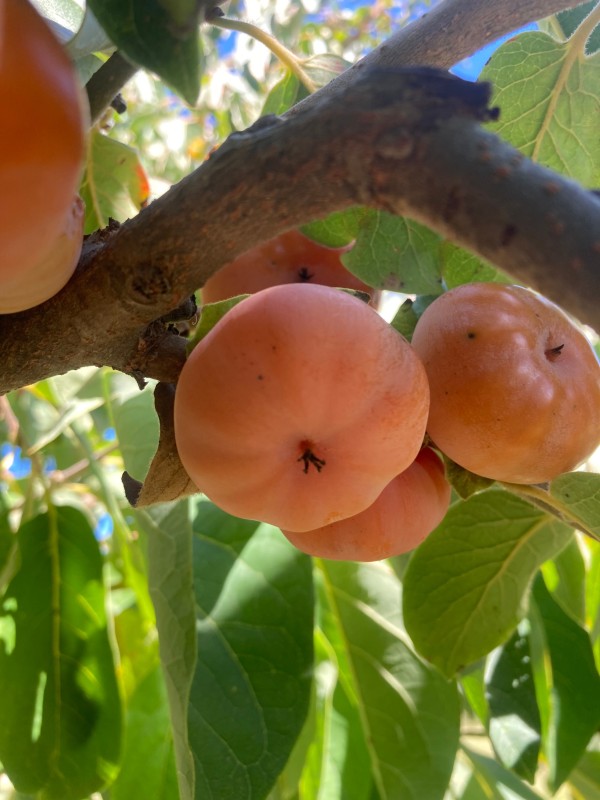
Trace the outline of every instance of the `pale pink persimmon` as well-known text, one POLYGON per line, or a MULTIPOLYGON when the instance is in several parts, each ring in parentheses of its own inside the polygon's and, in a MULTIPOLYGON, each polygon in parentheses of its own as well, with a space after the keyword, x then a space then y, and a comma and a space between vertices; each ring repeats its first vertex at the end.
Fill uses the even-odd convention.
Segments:
POLYGON ((414 332, 412 344, 422 359, 429 377, 431 398, 428 432, 435 444, 455 462, 473 472, 492 479, 523 484, 543 483, 575 468, 600 445, 600 366, 592 348, 582 333, 556 305, 526 288, 489 283, 476 283, 457 287, 436 299, 423 313, 414 332))
POLYGON ((180 458, 192 481, 215 503, 233 515, 269 522, 289 530, 310 530, 360 512, 372 503, 391 479, 411 464, 422 445, 430 396, 424 369, 410 345, 368 305, 346 292, 318 285, 292 284, 268 288, 247 298, 231 309, 193 350, 182 370, 175 395, 175 435, 180 458))
POLYGON ((244 253, 218 271, 207 281, 202 289, 202 301, 207 304, 242 294, 250 294, 271 286, 290 283, 315 283, 333 287, 342 287, 367 292, 375 303, 380 293, 368 286, 347 270, 341 261, 341 257, 349 248, 330 248, 316 243, 297 230, 290 230, 271 239, 244 253))
POLYGON ((337 560, 374 561, 405 553, 417 547, 437 526, 443 519, 450 504, 451 488, 445 477, 444 466, 434 451, 429 448, 423 448, 409 467, 390 482, 372 504, 365 510, 355 515, 315 530, 304 532, 282 531, 288 540, 301 551, 313 556, 337 560))

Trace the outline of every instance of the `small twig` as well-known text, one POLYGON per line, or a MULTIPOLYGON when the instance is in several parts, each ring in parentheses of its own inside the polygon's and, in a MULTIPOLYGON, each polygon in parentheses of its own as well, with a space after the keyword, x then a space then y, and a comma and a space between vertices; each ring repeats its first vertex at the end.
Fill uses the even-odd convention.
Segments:
POLYGON ((206 19, 209 23, 219 28, 245 33, 265 45, 304 85, 310 93, 316 92, 317 87, 302 67, 297 57, 273 36, 251 23, 243 21, 226 18, 215 13, 206 19))
POLYGON ((139 68, 128 61, 119 51, 115 51, 108 59, 91 77, 86 85, 92 125, 96 123, 111 104, 122 88, 133 76, 139 68))

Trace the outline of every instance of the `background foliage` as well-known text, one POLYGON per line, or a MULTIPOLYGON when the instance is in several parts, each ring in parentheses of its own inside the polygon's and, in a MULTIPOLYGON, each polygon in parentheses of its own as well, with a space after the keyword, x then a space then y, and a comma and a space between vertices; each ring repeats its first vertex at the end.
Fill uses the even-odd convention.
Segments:
MULTIPOLYGON (((370 564, 329 562, 300 555, 272 526, 231 518, 201 497, 136 512, 124 500, 120 477, 123 469, 143 480, 159 437, 150 385, 141 393, 132 379, 106 369, 87 368, 0 397, 0 653, 2 795, 62 800, 91 798, 329 800, 487 800, 600 799, 600 543, 600 476, 588 471, 558 478, 544 495, 496 485, 483 487, 464 474, 455 476, 455 501, 445 520, 413 555, 370 564)), ((152 45, 152 72, 140 71, 125 89, 126 112, 106 112, 92 133, 82 187, 88 232, 135 214, 145 203, 199 164, 232 130, 248 127, 262 112, 280 113, 307 91, 257 40, 206 25, 186 38, 183 56, 175 65, 163 20, 186 21, 194 4, 183 0, 153 2, 147 30, 132 30, 127 15, 137 4, 95 0, 89 4, 104 28, 72 0, 39 0, 38 5, 63 34, 84 81, 104 61, 109 38, 137 58, 141 42, 152 45)), ((498 47, 482 75, 493 83, 502 114, 494 129, 529 156, 594 188, 600 182, 598 12, 592 2, 584 10, 562 14, 498 47)), ((507 280, 499 271, 412 221, 365 209, 355 209, 309 226, 310 235, 336 246, 356 239, 346 266, 372 285, 413 296, 393 322, 409 336, 419 311, 444 288, 475 280, 507 280)), ((251 18, 306 59, 306 70, 319 86, 425 7, 415 3, 299 3, 231 2, 226 13, 251 18)), ((487 55, 460 67, 472 73, 487 55)))

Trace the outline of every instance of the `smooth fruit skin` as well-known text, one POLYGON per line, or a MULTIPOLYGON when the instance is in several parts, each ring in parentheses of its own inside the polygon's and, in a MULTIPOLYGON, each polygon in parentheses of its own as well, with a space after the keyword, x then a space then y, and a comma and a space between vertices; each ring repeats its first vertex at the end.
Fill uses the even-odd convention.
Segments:
POLYGON ((87 110, 72 64, 48 25, 26 0, 0 0, 0 106, 2 110, 0 131, 0 287, 19 273, 30 271, 30 281, 35 282, 35 268, 63 228, 79 183, 84 155, 87 110))
POLYGON ((394 476, 411 465, 422 444, 430 398, 425 371, 410 345, 367 304, 343 291, 317 285, 299 284, 271 287, 246 298, 228 312, 192 352, 182 370, 175 396, 175 434, 178 451, 185 469, 198 488, 224 510, 239 517, 261 520, 294 531, 310 530, 365 510, 394 476))
POLYGON ((11 280, 3 284, 0 289, 0 314, 14 313, 36 306, 53 296, 66 284, 76 268, 82 248, 83 240, 85 209, 84 202, 76 195, 65 218, 63 228, 51 245, 48 252, 44 254, 29 272, 19 273, 11 280))
POLYGON ((593 452, 600 442, 600 366, 591 345, 559 308, 544 298, 523 287, 481 283, 460 286, 437 298, 424 312, 415 329, 412 344, 424 363, 430 383, 431 399, 428 433, 437 446, 459 465, 473 472, 496 480, 524 484, 543 483, 575 468, 593 452))
POLYGON ((373 561, 391 557, 414 549, 431 533, 443 519, 450 504, 451 487, 445 477, 443 463, 431 448, 423 448, 409 467, 390 482, 376 500, 363 512, 319 529, 301 533, 282 531, 288 540, 301 551, 312 556, 335 560, 373 561))
POLYGON ((332 287, 341 287, 364 291, 373 297, 374 304, 380 294, 362 282, 346 269, 339 259, 349 248, 337 249, 326 247, 314 242, 297 230, 290 230, 244 253, 210 277, 202 289, 202 299, 205 304, 222 300, 241 294, 251 294, 271 286, 290 283, 315 283, 332 287))

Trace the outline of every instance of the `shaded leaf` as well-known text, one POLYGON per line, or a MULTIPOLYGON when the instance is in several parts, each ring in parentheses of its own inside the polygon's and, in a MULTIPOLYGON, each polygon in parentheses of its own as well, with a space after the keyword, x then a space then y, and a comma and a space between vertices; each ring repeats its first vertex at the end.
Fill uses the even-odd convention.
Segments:
POLYGON ((21 526, 18 536, 20 567, 3 595, 0 616, 0 685, 3 689, 2 722, 0 729, 0 758, 11 780, 19 790, 28 793, 41 792, 46 800, 79 800, 115 778, 120 760, 121 740, 121 707, 106 619, 102 560, 92 531, 85 517, 72 507, 53 508, 21 526))
POLYGON ((286 111, 295 103, 299 87, 299 80, 293 73, 287 72, 281 80, 276 83, 270 91, 266 98, 261 112, 261 116, 265 116, 269 114, 281 115, 286 111))
POLYGON ((551 690, 549 700, 550 714, 547 738, 545 745, 549 771, 549 784, 554 791, 562 784, 584 753, 590 739, 600 726, 600 677, 596 669, 590 640, 587 632, 562 610, 549 593, 540 574, 534 583, 533 598, 542 623, 551 671, 551 690))
POLYGON ((336 616, 346 658, 351 668, 353 691, 362 718, 363 732, 370 756, 374 783, 381 798, 390 800, 400 797, 414 800, 443 798, 452 770, 458 741, 460 712, 457 688, 419 658, 412 650, 402 627, 400 582, 385 562, 366 564, 322 560, 320 564, 332 613, 336 616))
POLYGON ((580 472, 564 473, 550 483, 550 493, 552 498, 560 503, 564 511, 564 516, 572 520, 574 525, 585 531, 587 528, 600 539, 600 474, 580 472))
POLYGON ((335 212, 324 219, 315 221, 301 227, 304 234, 322 244, 331 247, 343 247, 351 243, 357 237, 362 220, 370 215, 372 211, 364 207, 354 207, 345 211, 335 212))
POLYGON ((124 144, 101 133, 95 127, 90 134, 85 172, 80 192, 86 206, 85 221, 85 234, 106 227, 110 218, 122 222, 136 215, 146 202, 149 190, 148 181, 136 151, 124 144))
POLYGON ((131 61, 154 72, 175 90, 192 106, 196 101, 200 86, 202 55, 198 30, 198 3, 189 18, 189 3, 182 4, 181 0, 89 0, 89 6, 113 42, 131 61))
MULTIPOLYGON (((560 12, 555 17, 556 21, 560 26, 566 39, 570 37, 590 13, 598 4, 598 0, 591 0, 591 2, 584 3, 578 7, 560 12)), ((590 54, 597 52, 600 48, 600 27, 597 26, 586 43, 586 53, 590 54)))
POLYGON ((486 685, 489 710, 489 734, 496 753, 505 766, 533 784, 536 771, 541 739, 541 722, 536 699, 531 660, 527 623, 523 621, 508 642, 489 656, 486 669, 486 685))
POLYGON ((600 57, 595 56, 584 58, 583 52, 574 53, 573 48, 584 43, 570 42, 560 43, 547 34, 537 31, 522 34, 508 41, 496 51, 481 75, 481 80, 490 81, 494 88, 493 103, 502 108, 499 120, 491 125, 491 129, 535 161, 579 181, 585 186, 596 187, 600 184, 600 148, 595 121, 600 113, 600 57))
POLYGON ((415 294, 436 295, 442 292, 439 251, 440 236, 424 226, 409 219, 378 211, 372 211, 362 218, 354 247, 340 259, 350 271, 370 286, 377 288, 415 294))
POLYGON ((539 566, 560 551, 568 542, 573 533, 569 527, 538 510, 519 498, 501 490, 491 489, 452 506, 443 521, 415 552, 409 564, 404 580, 404 614, 406 627, 418 651, 435 664, 448 676, 480 658, 505 641, 523 615, 526 593, 539 566))
POLYGON ((230 517, 206 501, 199 501, 194 520, 194 580, 197 620, 198 662, 192 686, 189 710, 189 738, 196 770, 195 797, 199 800, 259 800, 268 794, 287 761, 306 718, 309 703, 313 644, 313 605, 311 560, 294 549, 276 528, 230 517))
POLYGON ((568 782, 580 792, 580 796, 586 800, 600 800, 600 752, 596 751, 586 752, 579 762, 576 768, 571 774, 568 782))
POLYGON ((188 740, 187 721, 188 704, 196 657, 196 645, 192 566, 192 533, 187 500, 169 504, 164 504, 135 514, 139 525, 147 533, 150 593, 155 607, 161 659, 169 704, 180 795, 180 800, 192 800, 194 796, 194 766, 188 740))
POLYGON ((447 241, 441 246, 442 275, 447 288, 449 289, 462 284, 473 282, 511 282, 511 278, 490 263, 483 260, 474 254, 447 241))

